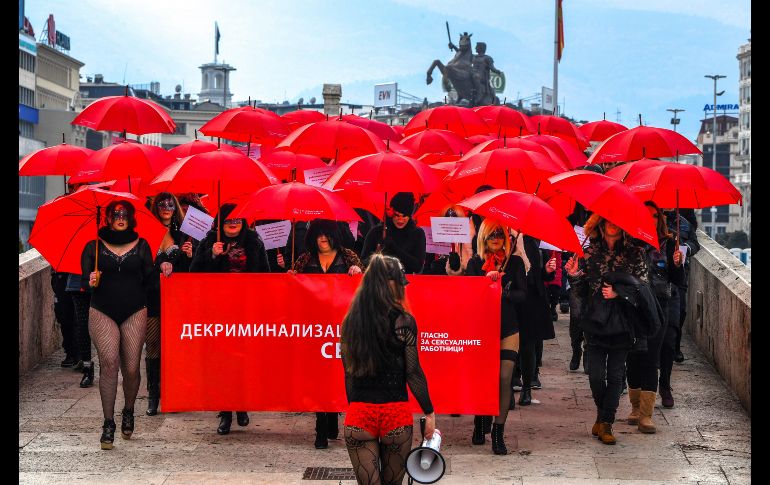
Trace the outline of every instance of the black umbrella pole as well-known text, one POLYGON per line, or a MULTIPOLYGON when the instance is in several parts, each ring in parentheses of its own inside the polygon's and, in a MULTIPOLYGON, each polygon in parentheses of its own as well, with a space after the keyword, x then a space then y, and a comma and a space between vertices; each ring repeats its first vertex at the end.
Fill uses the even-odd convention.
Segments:
POLYGON ((220 226, 221 210, 221 181, 218 180, 217 189, 217 209, 218 207, 217 214, 217 242, 220 242, 220 230, 221 224, 220 226))
POLYGON ((296 227, 295 222, 296 221, 292 220, 292 256, 291 267, 292 269, 294 264, 295 250, 295 245, 296 227))
POLYGON ((677 247, 675 249, 679 250, 680 240, 680 232, 679 209, 679 199, 678 188, 676 191, 676 211, 675 215, 677 224, 676 239, 676 243, 677 247))

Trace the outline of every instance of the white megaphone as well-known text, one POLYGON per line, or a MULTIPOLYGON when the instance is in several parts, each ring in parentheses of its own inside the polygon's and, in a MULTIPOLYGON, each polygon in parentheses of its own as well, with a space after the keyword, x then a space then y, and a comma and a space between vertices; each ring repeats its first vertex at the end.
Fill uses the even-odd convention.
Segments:
POLYGON ((417 447, 410 451, 406 461, 406 471, 409 476, 408 484, 415 482, 425 484, 429 484, 437 482, 444 475, 446 466, 444 458, 439 452, 442 438, 441 433, 437 428, 429 441, 424 438, 424 431, 426 418, 421 416, 420 421, 421 436, 423 440, 421 446, 417 447))

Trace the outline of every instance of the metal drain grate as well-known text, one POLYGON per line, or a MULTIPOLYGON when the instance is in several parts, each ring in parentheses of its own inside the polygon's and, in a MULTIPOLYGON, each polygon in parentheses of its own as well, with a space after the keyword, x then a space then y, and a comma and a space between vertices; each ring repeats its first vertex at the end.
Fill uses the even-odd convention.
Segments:
POLYGON ((356 480, 356 478, 352 468, 340 468, 318 467, 307 467, 304 472, 302 479, 305 480, 356 480))

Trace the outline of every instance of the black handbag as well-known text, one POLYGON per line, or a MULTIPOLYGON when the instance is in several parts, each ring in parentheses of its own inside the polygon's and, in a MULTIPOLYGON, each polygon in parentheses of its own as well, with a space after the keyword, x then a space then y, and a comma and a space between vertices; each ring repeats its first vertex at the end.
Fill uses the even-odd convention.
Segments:
POLYGON ((628 324, 623 310, 615 299, 605 299, 599 292, 590 299, 585 313, 582 319, 581 326, 584 332, 601 336, 609 336, 625 334, 629 334, 628 324))

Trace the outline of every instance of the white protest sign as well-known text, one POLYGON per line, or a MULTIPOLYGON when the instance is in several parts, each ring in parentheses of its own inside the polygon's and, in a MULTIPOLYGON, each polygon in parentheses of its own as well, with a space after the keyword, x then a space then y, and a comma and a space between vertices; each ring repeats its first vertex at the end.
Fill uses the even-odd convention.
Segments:
POLYGON ((588 246, 590 242, 589 238, 585 236, 583 227, 575 225, 573 227, 578 239, 582 244, 583 249, 584 248, 588 246))
POLYGON ((470 219, 462 217, 431 217, 432 240, 436 242, 455 243, 467 243, 471 242, 470 227, 470 219))
POLYGON ((305 183, 312 186, 321 187, 322 185, 331 175, 338 167, 334 166, 326 166, 317 168, 304 170, 303 175, 304 175, 305 183))
POLYGON ((208 231, 211 229, 214 218, 192 206, 189 206, 184 219, 180 227, 180 231, 190 236, 199 241, 203 239, 208 231))
POLYGON ((425 233, 426 243, 426 252, 429 253, 444 255, 448 255, 451 250, 451 243, 434 242, 432 235, 431 227, 421 227, 425 233))
POLYGON ((291 221, 286 220, 273 223, 261 225, 255 227, 256 232, 258 233, 264 244, 266 250, 282 247, 286 247, 291 230, 291 221))
POLYGON ((686 260, 687 253, 689 248, 687 245, 680 245, 679 248, 679 250, 683 253, 682 264, 684 264, 686 260))
POLYGON ((540 244, 539 248, 541 249, 561 251, 563 250, 550 244, 544 241, 541 241, 540 244))

